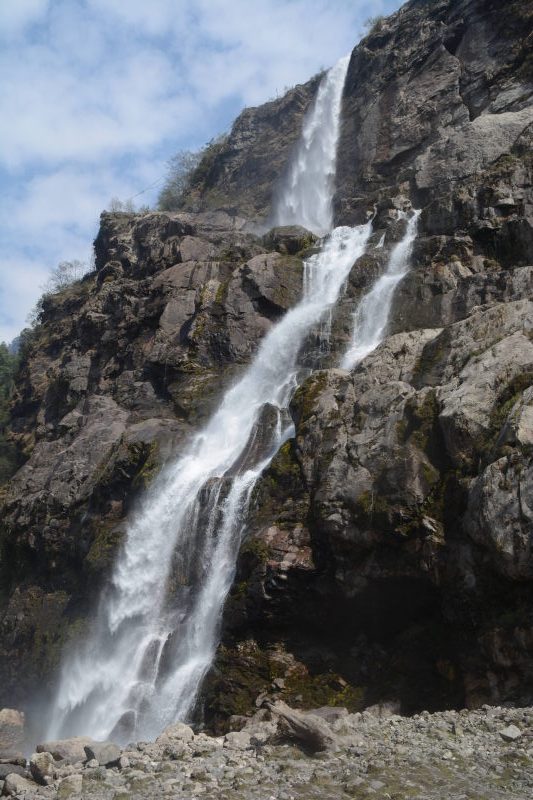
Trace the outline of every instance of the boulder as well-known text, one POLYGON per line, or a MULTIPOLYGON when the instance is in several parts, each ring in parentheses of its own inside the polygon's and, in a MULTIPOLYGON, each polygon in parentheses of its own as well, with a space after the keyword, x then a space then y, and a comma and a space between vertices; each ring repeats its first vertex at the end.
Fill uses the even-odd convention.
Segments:
POLYGON ((6 776, 3 793, 9 796, 14 796, 18 797, 30 794, 35 794, 38 790, 38 786, 32 781, 16 773, 12 773, 6 776))
POLYGON ((264 244, 270 249, 276 250, 281 253, 286 254, 293 255, 300 252, 305 249, 310 247, 317 242, 318 237, 303 226, 295 225, 281 226, 272 228, 263 238, 264 244))
POLYGON ((33 777, 38 783, 45 785, 53 779, 55 771, 55 760, 52 754, 48 752, 36 752, 31 756, 30 763, 30 770, 33 777))
POLYGON ((513 742, 517 740, 522 737, 522 732, 516 725, 512 724, 499 731, 501 738, 505 741, 509 742, 513 742))
POLYGON ((188 725, 178 722, 166 728, 160 736, 156 740, 157 743, 172 741, 173 742, 191 742, 194 738, 194 732, 188 725))
POLYGON ((14 709, 5 708, 0 711, 0 760, 22 757, 22 753, 24 746, 24 728, 25 718, 23 713, 14 709))
POLYGON ((87 757, 85 751, 85 746, 91 744, 95 741, 89 737, 73 737, 68 739, 45 742, 38 745, 36 749, 37 753, 51 753, 56 762, 62 760, 72 764, 85 761, 87 757))
POLYGON ((59 785, 57 795, 58 800, 65 800, 70 797, 82 794, 83 782, 83 778, 81 774, 72 774, 62 779, 59 785))
POLYGON ((0 764, 0 780, 5 780, 6 777, 11 774, 17 774, 22 776, 26 776, 27 772, 25 768, 18 764, 8 763, 0 764))
POLYGON ((329 725, 347 716, 349 711, 346 708, 340 707, 323 706, 315 709, 310 709, 307 713, 325 720, 329 725))
POLYGON ((281 701, 265 701, 264 705, 271 713, 280 719, 280 731, 288 737, 295 740, 308 750, 314 752, 338 749, 338 739, 326 721, 315 715, 290 708, 287 704, 281 701))
POLYGON ((228 749, 237 750, 246 750, 252 747, 250 734, 244 731, 235 731, 227 734, 224 738, 224 747, 228 749))
POLYGON ((110 766, 118 763, 121 753, 120 748, 112 742, 108 741, 102 742, 93 742, 83 747, 87 758, 89 761, 94 759, 102 766, 110 766))

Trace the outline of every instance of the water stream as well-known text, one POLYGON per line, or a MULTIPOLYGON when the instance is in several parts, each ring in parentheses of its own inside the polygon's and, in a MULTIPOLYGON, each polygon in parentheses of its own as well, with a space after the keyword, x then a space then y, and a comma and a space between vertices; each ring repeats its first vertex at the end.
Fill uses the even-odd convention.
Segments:
MULTIPOLYGON (((50 715, 48 739, 83 734, 99 739, 133 740, 155 738, 167 724, 190 716, 202 681, 213 660, 218 642, 223 605, 233 580, 251 494, 255 484, 284 441, 294 433, 287 408, 300 379, 307 371, 299 361, 309 335, 318 329, 321 341, 329 338, 331 314, 356 260, 365 252, 372 223, 356 227, 338 227, 331 231, 333 185, 342 93, 348 62, 346 57, 324 76, 309 114, 275 214, 279 222, 301 224, 321 234, 328 232, 318 253, 305 260, 303 299, 269 330, 243 377, 225 393, 215 414, 175 462, 163 470, 131 519, 108 587, 103 591, 90 634, 83 644, 64 658, 58 689, 50 715)), ((395 285, 405 273, 416 228, 417 214, 408 221, 406 237, 394 250, 386 272, 363 299, 354 317, 353 343, 342 363, 349 369, 382 341, 395 285)))
POLYGON ((336 155, 339 130, 342 93, 349 61, 349 55, 339 61, 326 75, 320 85, 313 108, 304 121, 302 133, 291 161, 287 175, 281 185, 281 189, 273 218, 273 225, 286 225, 299 224, 320 235, 324 235, 331 230, 333 222, 333 212, 332 205, 336 165, 336 155))
MULTIPOLYGON (((109 586, 101 598, 91 634, 81 647, 65 659, 48 734, 51 738, 82 733, 98 738, 153 738, 171 721, 186 718, 194 705, 199 686, 214 657, 224 601, 232 583, 249 498, 256 481, 286 438, 293 433, 287 409, 302 370, 297 360, 306 338, 315 326, 328 327, 331 311, 356 260, 363 254, 371 229, 370 224, 353 228, 340 227, 331 232, 319 252, 306 260, 303 299, 269 331, 243 378, 224 395, 219 408, 203 430, 195 436, 186 452, 160 475, 130 523, 109 586)), ((299 171, 290 188, 291 205, 305 209, 309 170, 313 172, 322 191, 331 192, 341 95, 348 61, 344 59, 325 76, 304 128, 303 139, 310 135, 314 144, 299 161, 299 171)), ((329 203, 321 203, 315 214, 314 230, 320 230, 332 224, 329 203)), ((310 224, 306 216, 298 221, 310 224)))
MULTIPOLYGON (((358 304, 354 313, 351 343, 341 362, 341 368, 351 370, 380 344, 385 335, 395 289, 399 283, 409 270, 413 244, 416 237, 418 221, 421 211, 414 211, 408 220, 403 238, 397 243, 391 252, 385 272, 376 282, 358 304)), ((382 246, 382 240, 379 241, 378 248, 382 246)))

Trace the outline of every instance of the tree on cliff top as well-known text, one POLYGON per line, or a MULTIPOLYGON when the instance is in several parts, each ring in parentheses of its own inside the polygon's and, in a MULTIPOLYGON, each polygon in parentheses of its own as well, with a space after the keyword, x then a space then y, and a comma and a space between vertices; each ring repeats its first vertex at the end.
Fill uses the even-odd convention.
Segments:
POLYGON ((175 154, 167 163, 167 175, 165 183, 159 195, 158 202, 158 208, 162 211, 170 211, 179 208, 182 196, 189 187, 191 178, 201 159, 201 151, 189 151, 183 150, 175 154))
POLYGON ((71 261, 62 261, 55 267, 51 269, 48 279, 41 287, 43 293, 30 312, 27 319, 28 323, 33 327, 39 322, 43 309, 43 303, 47 297, 62 291, 74 283, 82 279, 92 268, 85 262, 75 259, 71 261))
POLYGON ((167 163, 167 174, 166 179, 158 199, 158 210, 163 211, 172 211, 181 208, 183 204, 183 198, 188 191, 201 183, 208 173, 217 155, 226 141, 226 134, 221 134, 196 151, 183 150, 174 155, 167 163))

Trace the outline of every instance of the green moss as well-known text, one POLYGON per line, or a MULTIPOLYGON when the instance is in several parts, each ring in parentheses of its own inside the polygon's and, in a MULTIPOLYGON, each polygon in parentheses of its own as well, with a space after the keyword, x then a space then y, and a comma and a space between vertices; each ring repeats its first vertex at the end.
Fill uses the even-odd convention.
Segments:
POLYGON ((155 441, 147 445, 143 443, 137 443, 130 445, 129 450, 132 455, 132 461, 138 465, 138 470, 132 484, 135 489, 146 489, 152 482, 160 471, 161 464, 159 453, 159 443, 155 441))
POLYGON ((439 473, 432 466, 425 462, 421 463, 421 470, 425 481, 428 486, 434 485, 439 479, 439 473))
POLYGON ((371 519, 376 516, 383 514, 387 514, 389 510, 389 505, 386 499, 382 496, 370 491, 364 491, 358 498, 355 504, 355 512, 368 519, 371 519))
POLYGON ((229 280, 228 280, 221 283, 218 288, 216 294, 215 299, 215 303, 222 305, 225 301, 227 297, 227 293, 229 284, 229 280))
POLYGON ((516 402, 519 400, 524 391, 533 385, 533 372, 528 371, 515 376, 505 387, 499 394, 497 402, 491 412, 489 430, 489 443, 493 441, 499 434, 508 416, 516 402))
POLYGON ((316 245, 316 238, 311 235, 307 235, 302 237, 299 243, 299 249, 296 255, 301 259, 308 258, 309 256, 319 252, 319 248, 316 245))
POLYGON ((258 565, 265 565, 271 557, 271 549, 265 541, 256 537, 253 537, 246 540, 241 547, 240 552, 240 556, 254 562, 258 565))
POLYGON ((115 557, 123 533, 114 525, 101 523, 96 526, 96 531, 90 548, 85 559, 85 563, 90 570, 96 572, 107 571, 115 557))
POLYGON ((282 527, 306 521, 308 510, 308 495, 302 475, 301 468, 296 456, 294 440, 290 440, 282 446, 257 484, 252 495, 251 506, 253 510, 255 526, 270 525, 275 522, 282 527))
POLYGON ((300 417, 300 422, 310 418, 314 412, 316 401, 322 392, 327 387, 328 379, 327 371, 320 371, 315 373, 296 390, 292 404, 297 410, 300 417))
POLYGON ((273 678, 272 664, 268 654, 259 648, 255 641, 249 640, 234 647, 220 646, 217 653, 213 669, 207 678, 204 690, 207 702, 206 709, 208 720, 218 734, 227 731, 229 717, 233 715, 250 715, 256 710, 255 701, 258 695, 268 690, 273 678))
POLYGON ((300 467, 295 458, 293 441, 289 439, 280 449, 273 460, 270 467, 269 474, 273 482, 277 484, 282 484, 285 489, 288 482, 300 479, 300 467))
POLYGON ((408 430, 408 424, 406 419, 402 418, 397 422, 395 427, 397 439, 404 444, 407 440, 408 430))
POLYGON ((220 646, 215 661, 214 669, 208 677, 205 692, 208 721, 218 733, 226 731, 229 717, 234 714, 251 715, 256 711, 255 700, 260 693, 272 694, 272 681, 283 676, 286 687, 280 691, 278 696, 293 706, 306 709, 327 705, 348 708, 351 712, 363 708, 364 690, 350 685, 338 675, 331 672, 311 675, 303 664, 287 670, 287 653, 281 645, 275 645, 267 650, 262 650, 254 640, 247 640, 234 647, 220 646))
POLYGON ((404 444, 411 440, 421 451, 427 452, 434 437, 435 429, 438 423, 439 407, 435 391, 431 390, 425 394, 421 404, 417 403, 418 398, 409 398, 406 404, 404 413, 405 417, 396 426, 396 431, 400 442, 404 444))
POLYGON ((326 673, 311 675, 304 669, 294 671, 286 677, 283 698, 291 705, 305 709, 326 706, 345 707, 352 712, 360 710, 364 707, 364 689, 360 687, 354 687, 348 684, 338 675, 331 673, 326 673))

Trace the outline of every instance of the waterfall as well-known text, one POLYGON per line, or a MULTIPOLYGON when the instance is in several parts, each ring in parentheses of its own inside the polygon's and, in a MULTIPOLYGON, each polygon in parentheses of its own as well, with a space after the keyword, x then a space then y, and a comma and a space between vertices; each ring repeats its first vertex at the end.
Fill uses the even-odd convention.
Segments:
POLYGON ((351 345, 345 354, 341 362, 341 367, 348 370, 352 369, 380 344, 385 334, 395 289, 407 272, 409 268, 413 244, 416 237, 418 221, 421 211, 414 211, 407 223, 405 233, 401 241, 396 244, 392 251, 385 271, 367 294, 363 296, 355 311, 351 345))
MULTIPOLYGON (((64 661, 48 734, 50 738, 81 733, 102 739, 112 735, 117 739, 153 738, 167 725, 190 714, 202 679, 215 657, 223 605, 233 580, 249 500, 255 483, 285 440, 294 433, 287 409, 301 373, 299 356, 308 334, 320 324, 328 331, 329 317, 355 261, 363 254, 371 231, 371 223, 363 226, 335 228, 324 242, 320 252, 306 260, 303 299, 267 333, 255 357, 240 381, 226 392, 215 414, 178 460, 161 473, 129 524, 108 589, 103 593, 90 637, 64 661)), ((342 90, 348 62, 343 58, 322 80, 312 112, 306 120, 286 196, 277 209, 287 209, 284 222, 297 222, 323 232, 331 226, 331 202, 342 90)))
POLYGON ((324 235, 331 229, 333 222, 332 200, 333 196, 342 94, 349 62, 349 55, 339 61, 326 75, 320 84, 314 104, 304 121, 302 133, 281 190, 273 217, 273 225, 284 225, 299 224, 320 235, 324 235))

